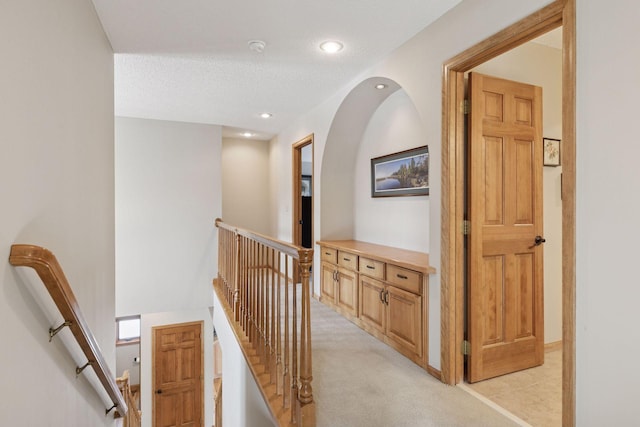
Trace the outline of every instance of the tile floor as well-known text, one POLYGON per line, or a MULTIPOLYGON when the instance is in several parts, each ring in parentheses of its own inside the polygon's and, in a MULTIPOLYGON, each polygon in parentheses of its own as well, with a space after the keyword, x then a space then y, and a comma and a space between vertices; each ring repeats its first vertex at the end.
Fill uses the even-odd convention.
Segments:
POLYGON ((537 427, 547 427, 562 426, 562 349, 545 352, 545 362, 542 366, 487 380, 472 384, 466 384, 469 388, 487 398, 531 425, 537 427))

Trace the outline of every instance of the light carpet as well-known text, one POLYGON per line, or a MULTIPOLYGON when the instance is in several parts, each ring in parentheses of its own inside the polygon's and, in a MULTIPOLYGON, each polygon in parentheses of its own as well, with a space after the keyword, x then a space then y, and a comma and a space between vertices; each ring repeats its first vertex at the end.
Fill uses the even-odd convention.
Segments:
POLYGON ((312 382, 318 427, 388 427, 455 426, 511 426, 518 425, 459 388, 445 385, 393 349, 367 333, 322 303, 312 299, 311 308, 312 327, 313 367, 314 378, 312 382))

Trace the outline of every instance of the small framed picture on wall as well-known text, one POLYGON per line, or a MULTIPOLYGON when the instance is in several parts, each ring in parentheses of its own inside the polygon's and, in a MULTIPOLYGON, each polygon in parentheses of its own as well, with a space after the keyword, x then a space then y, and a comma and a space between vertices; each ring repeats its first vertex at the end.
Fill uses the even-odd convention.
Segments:
POLYGON ((560 144, 561 140, 557 139, 547 138, 543 138, 543 166, 549 166, 556 167, 561 165, 561 161, 560 144))

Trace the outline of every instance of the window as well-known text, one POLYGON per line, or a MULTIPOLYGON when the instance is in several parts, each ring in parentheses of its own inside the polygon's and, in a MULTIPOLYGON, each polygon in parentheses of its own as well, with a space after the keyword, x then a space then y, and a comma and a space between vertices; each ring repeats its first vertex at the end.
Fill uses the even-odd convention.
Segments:
POLYGON ((116 318, 116 344, 119 345, 134 343, 140 343, 140 316, 127 316, 129 317, 116 318))

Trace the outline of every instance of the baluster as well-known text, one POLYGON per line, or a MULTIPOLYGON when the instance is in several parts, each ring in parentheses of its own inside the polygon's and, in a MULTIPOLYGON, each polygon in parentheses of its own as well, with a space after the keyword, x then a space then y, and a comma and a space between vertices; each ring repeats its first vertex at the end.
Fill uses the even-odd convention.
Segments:
POLYGON ((281 301, 282 276, 281 271, 281 253, 278 251, 277 262, 277 312, 276 349, 276 369, 277 373, 276 378, 276 386, 277 394, 279 395, 283 394, 283 379, 284 375, 282 363, 282 331, 281 326, 282 322, 281 301))
POLYGON ((311 254, 307 251, 305 251, 299 255, 301 260, 300 265, 302 290, 301 301, 302 305, 301 322, 300 351, 300 380, 301 384, 299 393, 300 413, 300 425, 315 425, 315 406, 313 402, 313 396, 311 383, 312 379, 312 357, 310 315, 310 291, 309 271, 312 264, 311 254))
POLYGON ((295 278, 292 278, 292 342, 292 358, 291 367, 292 371, 291 380, 291 399, 296 399, 295 405, 292 405, 291 416, 291 423, 295 423, 297 418, 298 402, 297 398, 298 394, 298 385, 297 381, 298 369, 298 356, 297 348, 298 344, 297 327, 297 284, 295 278))
POLYGON ((252 241, 252 249, 251 276, 251 292, 252 298, 250 312, 250 321, 251 325, 250 330, 250 341, 255 347, 256 327, 256 318, 257 296, 257 287, 256 268, 255 268, 257 261, 257 243, 252 241))
POLYGON ((265 306, 264 295, 264 282, 263 265, 264 245, 259 244, 258 249, 258 266, 257 270, 258 278, 258 304, 257 308, 258 320, 258 334, 257 338, 258 354, 260 362, 264 364, 264 310, 265 306))
POLYGON ((277 375, 276 368, 275 343, 275 319, 276 305, 275 292, 276 280, 275 276, 276 272, 275 268, 275 249, 272 248, 270 252, 270 261, 271 279, 270 283, 271 297, 271 315, 269 349, 269 358, 270 380, 270 384, 275 384, 277 375))
POLYGON ((284 408, 290 408, 290 395, 291 391, 290 386, 289 361, 290 352, 289 349, 289 307, 288 272, 288 256, 285 255, 284 262, 284 272, 285 276, 284 281, 284 288, 285 292, 284 299, 284 309, 285 313, 284 326, 284 364, 283 387, 283 404, 284 408))
POLYGON ((248 335, 248 318, 249 296, 249 273, 248 269, 249 253, 249 243, 246 238, 242 237, 242 249, 243 253, 242 260, 242 280, 243 298, 242 317, 243 315, 242 324, 242 328, 245 334, 248 335))
POLYGON ((233 257, 230 256, 231 260, 231 274, 233 274, 234 281, 233 286, 234 291, 233 298, 233 304, 234 318, 237 323, 239 323, 240 315, 240 291, 241 293, 240 284, 240 259, 241 255, 240 248, 240 236, 237 234, 229 234, 229 239, 231 240, 233 248, 233 257))

